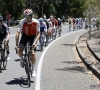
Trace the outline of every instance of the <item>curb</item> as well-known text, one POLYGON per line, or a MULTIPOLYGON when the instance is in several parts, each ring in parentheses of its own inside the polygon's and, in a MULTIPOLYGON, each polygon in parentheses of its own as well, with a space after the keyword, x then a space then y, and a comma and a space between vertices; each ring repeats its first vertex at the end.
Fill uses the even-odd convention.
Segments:
POLYGON ((86 40, 87 46, 90 51, 96 59, 100 62, 100 56, 99 58, 96 54, 91 48, 88 42, 88 40, 86 40))
MULTIPOLYGON (((77 50, 79 56, 83 62, 86 65, 87 69, 91 70, 93 73, 97 78, 100 79, 100 70, 95 65, 92 64, 92 62, 89 61, 83 53, 81 50, 78 44, 80 39, 83 35, 85 35, 86 33, 83 34, 76 40, 76 44, 75 45, 76 45, 76 50, 77 50)), ((87 32, 88 33, 88 32, 87 32)), ((88 38, 88 37, 87 38, 88 38)))

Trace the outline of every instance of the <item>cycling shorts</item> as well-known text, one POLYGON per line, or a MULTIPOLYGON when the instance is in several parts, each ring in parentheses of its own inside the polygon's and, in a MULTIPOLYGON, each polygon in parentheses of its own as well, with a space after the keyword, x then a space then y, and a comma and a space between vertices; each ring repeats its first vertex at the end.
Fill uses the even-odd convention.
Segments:
POLYGON ((20 47, 24 48, 28 41, 30 42, 30 46, 32 46, 33 43, 36 35, 31 36, 27 36, 27 35, 23 33, 20 40, 19 47, 20 47))
POLYGON ((1 35, 0 37, 0 41, 3 41, 6 37, 6 35, 1 35))

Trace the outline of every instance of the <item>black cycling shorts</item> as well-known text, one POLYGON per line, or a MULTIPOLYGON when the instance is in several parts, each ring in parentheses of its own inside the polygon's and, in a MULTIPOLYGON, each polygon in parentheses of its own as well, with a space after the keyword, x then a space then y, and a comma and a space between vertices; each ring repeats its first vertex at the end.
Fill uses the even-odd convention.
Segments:
POLYGON ((25 47, 25 46, 29 40, 30 43, 30 45, 31 47, 33 43, 36 35, 32 36, 28 36, 23 33, 20 40, 19 47, 25 47))
POLYGON ((6 37, 6 35, 0 35, 0 41, 3 41, 6 37))

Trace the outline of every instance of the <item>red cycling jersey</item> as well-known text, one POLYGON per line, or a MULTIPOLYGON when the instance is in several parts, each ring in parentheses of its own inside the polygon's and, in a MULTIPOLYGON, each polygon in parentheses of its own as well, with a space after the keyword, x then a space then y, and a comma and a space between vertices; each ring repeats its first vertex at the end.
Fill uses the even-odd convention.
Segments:
POLYGON ((53 26, 55 25, 56 27, 58 25, 58 21, 56 19, 52 19, 51 21, 53 26))
POLYGON ((40 25, 38 20, 33 18, 32 17, 32 22, 30 23, 27 22, 25 18, 21 20, 18 27, 18 32, 21 32, 27 35, 27 36, 31 36, 36 35, 37 32, 40 32, 40 25))
POLYGON ((36 22, 31 22, 33 23, 29 24, 26 22, 23 24, 23 28, 22 32, 29 36, 35 35, 36 33, 36 26, 37 26, 36 22))

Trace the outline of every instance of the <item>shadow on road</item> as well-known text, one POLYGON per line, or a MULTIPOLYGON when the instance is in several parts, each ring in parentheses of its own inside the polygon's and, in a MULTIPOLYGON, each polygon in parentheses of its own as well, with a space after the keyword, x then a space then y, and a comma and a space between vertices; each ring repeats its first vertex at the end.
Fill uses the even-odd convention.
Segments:
POLYGON ((69 46, 75 46, 75 44, 62 44, 60 45, 69 46))
MULTIPOLYGON (((19 78, 21 79, 17 78, 15 78, 12 80, 5 83, 8 85, 19 85, 24 88, 29 88, 31 86, 28 85, 27 78, 23 76, 24 77, 19 78)), ((31 83, 34 83, 34 81, 31 81, 31 83)))
POLYGON ((83 62, 71 61, 63 61, 62 63, 74 64, 76 64, 83 63, 83 62))
POLYGON ((16 60, 13 60, 17 62, 21 60, 19 59, 15 59, 16 60))
POLYGON ((84 67, 78 66, 75 66, 71 67, 66 67, 57 69, 55 70, 64 71, 70 71, 74 73, 80 73, 78 72, 83 73, 85 73, 86 69, 84 67))

